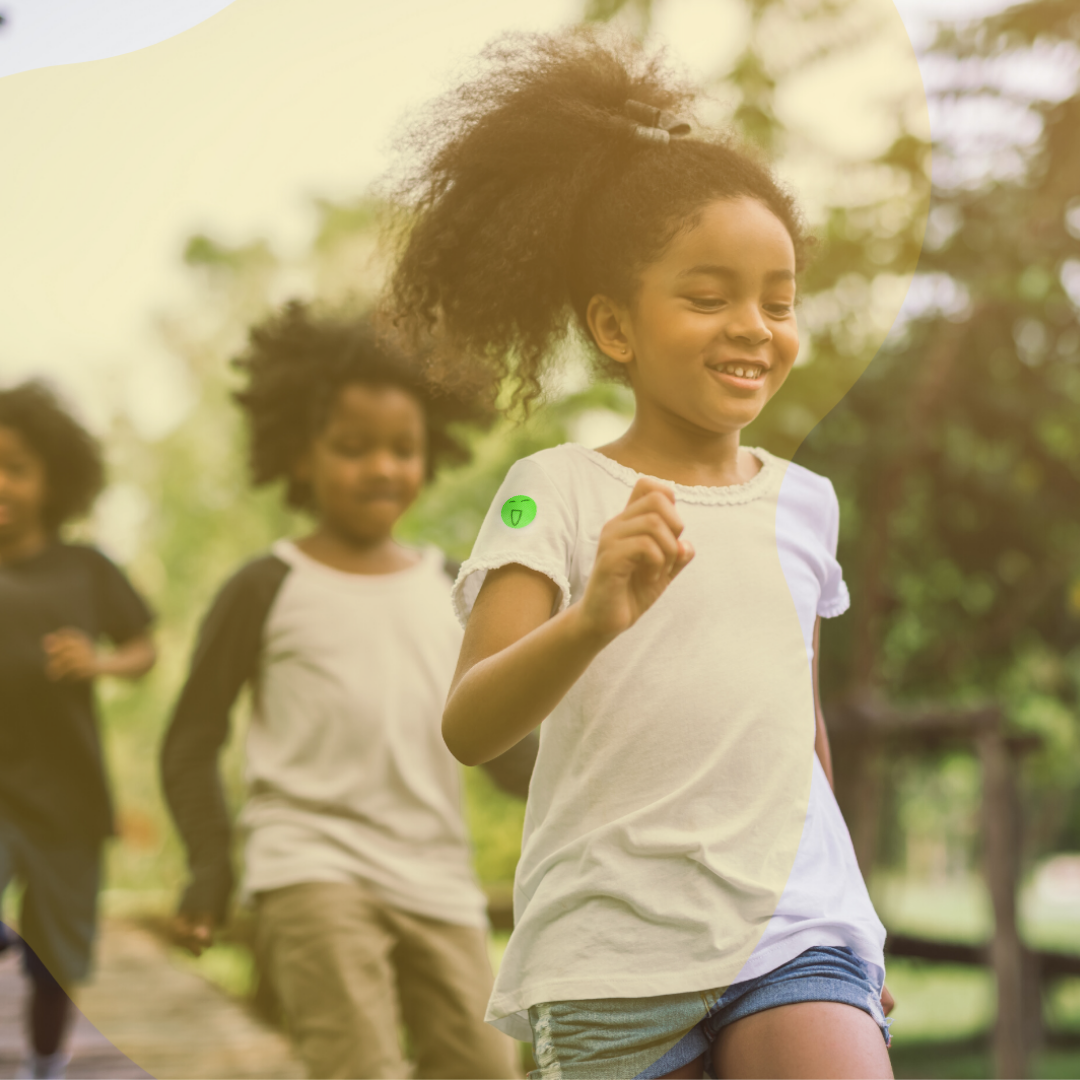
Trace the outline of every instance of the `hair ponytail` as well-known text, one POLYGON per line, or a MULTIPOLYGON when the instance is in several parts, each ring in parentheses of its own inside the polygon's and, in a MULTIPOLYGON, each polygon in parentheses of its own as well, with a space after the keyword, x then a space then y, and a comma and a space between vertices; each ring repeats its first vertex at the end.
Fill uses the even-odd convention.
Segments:
POLYGON ((580 29, 556 35, 508 35, 482 52, 483 73, 437 100, 406 140, 405 150, 416 153, 417 167, 400 179, 394 192, 400 209, 397 260, 390 280, 389 301, 395 316, 420 331, 435 331, 441 363, 434 375, 444 381, 477 373, 491 385, 512 372, 517 378, 516 396, 527 403, 537 397, 545 364, 576 318, 582 331, 587 301, 598 292, 629 300, 638 270, 659 255, 685 221, 711 199, 747 194, 761 198, 781 217, 801 251, 802 231, 793 203, 761 165, 727 142, 687 138, 683 119, 694 93, 633 44, 602 42, 596 30, 580 29))

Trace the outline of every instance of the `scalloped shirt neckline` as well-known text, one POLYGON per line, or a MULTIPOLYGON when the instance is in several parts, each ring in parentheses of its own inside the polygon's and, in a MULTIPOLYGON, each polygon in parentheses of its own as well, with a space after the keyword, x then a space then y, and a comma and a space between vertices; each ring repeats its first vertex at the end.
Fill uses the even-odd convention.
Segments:
POLYGON ((769 452, 757 447, 744 447, 761 462, 762 468, 753 478, 741 484, 715 487, 700 485, 685 485, 639 472, 619 463, 596 450, 574 443, 566 443, 568 447, 582 454, 616 479, 621 481, 631 488, 642 478, 656 479, 674 489, 677 499, 692 503, 726 505, 748 503, 768 493, 772 489, 775 476, 779 471, 779 459, 769 452))

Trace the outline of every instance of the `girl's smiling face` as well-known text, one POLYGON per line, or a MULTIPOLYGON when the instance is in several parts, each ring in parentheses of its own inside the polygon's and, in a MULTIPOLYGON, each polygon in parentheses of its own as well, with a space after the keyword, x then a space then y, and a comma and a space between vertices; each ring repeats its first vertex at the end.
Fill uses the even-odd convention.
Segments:
POLYGON ((640 272, 638 292, 629 307, 595 296, 589 308, 590 325, 599 346, 610 358, 627 365, 641 419, 647 413, 715 435, 736 433, 751 422, 786 379, 798 354, 799 342, 795 310, 795 249, 786 227, 762 202, 752 198, 718 200, 704 207, 693 226, 677 234, 660 258, 640 272))

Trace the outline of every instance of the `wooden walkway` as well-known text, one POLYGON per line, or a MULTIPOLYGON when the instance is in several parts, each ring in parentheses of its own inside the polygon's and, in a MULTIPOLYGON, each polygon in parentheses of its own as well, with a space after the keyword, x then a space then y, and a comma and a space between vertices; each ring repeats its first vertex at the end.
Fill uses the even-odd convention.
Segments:
MULTIPOLYGON (((101 925, 95 977, 79 994, 80 1015, 68 1041, 73 1057, 68 1069, 68 1078, 113 1078, 117 1080, 152 1077, 160 1080, 212 1078, 243 1080, 298 1080, 306 1074, 282 1035, 260 1023, 248 1009, 194 973, 174 968, 161 941, 143 928, 123 921, 106 921, 101 925)), ((23 1052, 23 1001, 25 989, 18 949, 0 955, 0 1080, 13 1077, 23 1052)))

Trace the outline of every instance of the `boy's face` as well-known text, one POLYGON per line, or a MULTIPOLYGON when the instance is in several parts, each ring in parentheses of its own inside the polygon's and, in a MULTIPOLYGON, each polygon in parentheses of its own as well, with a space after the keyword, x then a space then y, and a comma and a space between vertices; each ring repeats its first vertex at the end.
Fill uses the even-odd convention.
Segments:
POLYGON ((297 476, 311 485, 316 512, 323 523, 350 540, 362 543, 374 543, 389 536, 393 525, 416 498, 425 479, 426 431, 423 407, 409 392, 394 386, 375 387, 351 383, 338 392, 323 430, 316 436, 297 468, 297 476))
POLYGON ((41 527, 47 490, 44 462, 28 445, 17 430, 0 424, 0 542, 16 540, 41 527))

